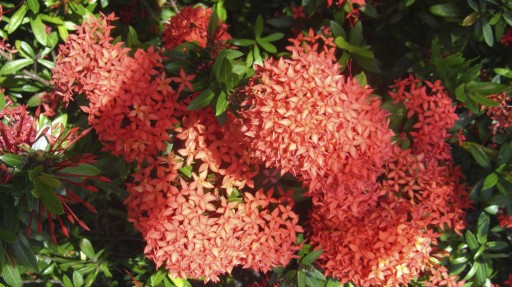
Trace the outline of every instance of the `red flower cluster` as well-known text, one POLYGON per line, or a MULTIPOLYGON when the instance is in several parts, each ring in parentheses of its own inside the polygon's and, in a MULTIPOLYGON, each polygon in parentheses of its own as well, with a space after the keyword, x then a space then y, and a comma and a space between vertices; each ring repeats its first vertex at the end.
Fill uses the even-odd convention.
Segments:
POLYGON ((195 42, 201 47, 206 48, 209 41, 210 41, 215 45, 232 38, 227 31, 228 27, 225 23, 219 22, 218 28, 213 39, 208 39, 207 30, 209 20, 212 14, 212 9, 199 6, 196 7, 186 6, 177 14, 171 17, 170 23, 166 24, 162 37, 162 40, 166 49, 171 50, 177 46, 187 42, 195 42))
POLYGON ((486 110, 487 115, 492 119, 491 127, 494 134, 495 134, 499 131, 504 131, 512 127, 512 109, 510 103, 510 99, 506 92, 503 92, 495 95, 489 96, 489 99, 493 100, 499 103, 499 106, 495 107, 488 107, 482 106, 482 109, 486 110))
POLYGON ((60 46, 60 53, 53 73, 52 82, 57 92, 66 103, 79 94, 85 94, 90 104, 81 108, 89 114, 89 123, 96 131, 106 150, 110 151, 115 155, 123 155, 127 161, 137 160, 141 161, 165 150, 165 142, 170 141, 169 132, 177 121, 173 117, 177 94, 170 86, 173 78, 166 78, 165 74, 159 70, 162 66, 162 56, 151 48, 147 51, 137 50, 133 57, 129 56, 130 49, 123 48, 121 43, 112 44, 110 33, 113 27, 108 23, 116 18, 112 15, 96 18, 92 17, 79 28, 78 33, 69 36, 65 44, 60 46))
POLYGON ((128 185, 129 196, 125 203, 128 208, 128 217, 142 233, 147 243, 145 254, 156 263, 157 267, 164 265, 174 277, 203 278, 207 281, 219 281, 218 275, 229 272, 237 265, 265 272, 278 265, 286 265, 298 248, 295 244, 295 233, 303 230, 297 225, 298 217, 292 210, 292 202, 281 202, 261 190, 253 194, 246 190, 243 197, 237 197, 239 191, 247 185, 252 187, 252 177, 259 171, 250 165, 248 151, 239 145, 237 127, 229 121, 222 128, 217 122, 211 111, 189 112, 182 109, 182 126, 176 130, 178 134, 174 143, 178 154, 185 157, 171 155, 150 160, 133 175, 134 182, 128 185), (192 168, 190 177, 177 175, 180 168, 192 168))
POLYGON ((339 66, 332 55, 332 40, 326 39, 321 47, 317 41, 324 38, 319 35, 315 36, 311 34, 307 37, 301 37, 293 42, 291 59, 266 60, 262 66, 256 67, 256 72, 245 91, 247 99, 243 104, 249 108, 241 112, 242 120, 242 130, 257 159, 269 167, 279 168, 283 173, 288 171, 309 183, 311 192, 326 191, 325 184, 332 182, 348 186, 364 186, 368 180, 375 181, 381 170, 385 155, 389 149, 392 133, 388 128, 387 112, 380 108, 380 99, 371 95, 371 90, 366 86, 362 86, 354 79, 348 79, 338 73, 339 66))
POLYGON ((501 40, 500 41, 501 43, 507 47, 512 43, 512 28, 509 27, 503 35, 501 40))
POLYGON ((18 146, 23 145, 28 146, 29 148, 36 136, 35 120, 27 111, 25 106, 14 106, 14 103, 9 98, 5 97, 6 101, 6 104, 2 110, 0 110, 0 155, 4 153, 11 153, 18 154, 23 150, 18 146))

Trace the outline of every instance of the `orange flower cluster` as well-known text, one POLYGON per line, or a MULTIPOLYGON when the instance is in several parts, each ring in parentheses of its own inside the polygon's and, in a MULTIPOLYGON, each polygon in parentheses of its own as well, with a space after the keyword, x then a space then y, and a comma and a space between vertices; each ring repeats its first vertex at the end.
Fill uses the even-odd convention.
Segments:
POLYGON ((263 65, 256 67, 256 74, 251 80, 245 92, 247 99, 243 104, 249 108, 241 112, 242 120, 242 130, 257 159, 267 166, 280 169, 282 173, 289 172, 310 184, 310 191, 328 191, 325 187, 326 183, 342 184, 348 186, 363 186, 368 181, 375 181, 380 172, 386 152, 389 150, 392 133, 388 128, 387 112, 380 108, 380 99, 371 95, 372 90, 366 86, 362 86, 354 79, 346 78, 338 73, 339 66, 333 56, 332 40, 324 40, 324 45, 320 46, 317 41, 326 37, 316 36, 311 34, 293 41, 294 46, 288 48, 292 51, 291 59, 266 60, 263 65))
POLYGON ((488 107, 482 106, 482 109, 486 110, 487 115, 493 120, 491 127, 494 134, 495 134, 499 131, 504 131, 512 127, 512 111, 510 103, 510 99, 506 92, 503 92, 495 95, 489 96, 489 99, 493 100, 499 103, 499 106, 495 107, 488 107))
POLYGON ((206 48, 208 41, 212 41, 212 43, 219 43, 231 39, 230 35, 227 31, 228 27, 225 23, 219 22, 218 28, 215 33, 215 35, 212 39, 208 39, 207 30, 209 20, 212 14, 212 9, 199 6, 196 7, 186 6, 177 14, 170 18, 170 23, 165 25, 165 29, 162 36, 162 40, 166 49, 171 50, 177 46, 187 42, 195 42, 201 47, 206 48))
POLYGON ((89 101, 89 105, 81 108, 89 114, 89 123, 96 131, 105 149, 116 155, 123 155, 127 161, 146 159, 165 149, 165 142, 170 141, 169 132, 177 121, 173 117, 177 94, 169 85, 175 79, 167 77, 160 71, 162 56, 152 48, 147 51, 137 50, 133 57, 129 56, 130 49, 123 48, 121 42, 112 45, 110 33, 113 28, 109 23, 116 18, 112 14, 98 19, 91 18, 80 27, 77 33, 69 36, 65 44, 60 46, 60 52, 52 78, 52 83, 61 99, 67 103, 79 94, 84 94, 89 101))
POLYGON ((397 286, 406 285, 412 278, 416 278, 427 272, 438 274, 439 286, 444 286, 455 279, 444 275, 430 259, 431 245, 435 243, 438 236, 437 227, 442 229, 447 226, 459 232, 465 227, 463 219, 464 211, 469 205, 464 186, 459 183, 461 174, 452 164, 450 149, 445 140, 448 136, 446 131, 457 118, 450 100, 439 83, 425 83, 432 89, 428 93, 419 81, 411 77, 392 86, 397 90, 389 93, 398 101, 402 101, 409 110, 408 116, 417 115, 418 122, 410 133, 413 143, 411 149, 403 150, 397 145, 393 146, 382 168, 381 180, 368 184, 364 192, 354 188, 351 194, 336 197, 331 194, 315 195, 313 199, 315 204, 311 219, 313 231, 312 242, 320 246, 324 251, 319 261, 326 273, 339 279, 343 283, 352 281, 359 286, 397 286))
POLYGON ((249 165, 247 152, 239 143, 236 126, 228 121, 223 128, 217 122, 211 111, 189 112, 182 109, 182 126, 176 130, 175 146, 178 154, 184 157, 171 155, 157 158, 133 175, 133 183, 128 185, 129 196, 125 203, 128 208, 128 217, 142 233, 147 243, 145 254, 156 263, 157 267, 164 265, 173 277, 203 278, 207 281, 219 281, 218 276, 233 269, 237 265, 266 272, 275 266, 287 264, 298 248, 295 244, 296 233, 303 230, 297 225, 298 217, 292 210, 293 202, 282 202, 272 198, 271 192, 265 193, 260 189, 253 194, 247 191, 240 197, 236 196, 241 188, 252 185, 251 178, 257 173, 257 169, 249 165), (184 167, 192 167, 191 177, 178 176, 178 170, 184 167))

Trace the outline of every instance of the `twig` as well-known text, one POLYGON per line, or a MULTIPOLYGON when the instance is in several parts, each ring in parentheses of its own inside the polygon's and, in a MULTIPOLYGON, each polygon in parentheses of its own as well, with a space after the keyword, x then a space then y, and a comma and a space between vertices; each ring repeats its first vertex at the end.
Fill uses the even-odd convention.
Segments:
POLYGON ((46 86, 50 86, 51 85, 50 81, 47 80, 43 78, 36 74, 30 72, 26 70, 24 70, 21 72, 25 75, 18 75, 14 77, 24 79, 34 80, 39 82, 46 86))

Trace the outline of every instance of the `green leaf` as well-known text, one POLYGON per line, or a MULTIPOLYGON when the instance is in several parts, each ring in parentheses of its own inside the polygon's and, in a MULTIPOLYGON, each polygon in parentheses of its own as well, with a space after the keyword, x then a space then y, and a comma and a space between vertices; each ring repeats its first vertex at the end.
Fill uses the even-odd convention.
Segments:
POLYGON ((55 16, 52 16, 44 14, 39 14, 40 17, 42 21, 58 25, 64 25, 64 21, 60 18, 55 16))
POLYGON ((491 163, 489 158, 479 145, 475 144, 471 145, 470 151, 474 158, 480 166, 484 167, 485 168, 489 168, 491 163))
POLYGON ((345 38, 340 36, 340 37, 335 38, 335 44, 340 48, 346 50, 350 47, 350 44, 344 39, 345 38))
POLYGON ((23 41, 17 40, 15 42, 15 46, 16 48, 24 57, 29 58, 35 58, 35 53, 31 46, 27 43, 23 41))
POLYGON ((167 274, 164 272, 160 270, 159 271, 152 275, 150 279, 151 283, 151 286, 157 286, 165 278, 167 274))
POLYGON ((307 276, 306 278, 306 282, 307 286, 312 287, 321 287, 317 279, 313 277, 307 276))
POLYGON ((27 3, 30 10, 32 10, 33 13, 38 13, 39 11, 40 6, 39 4, 39 0, 28 0, 27 3))
MULTIPOLYGON (((475 277, 476 277, 476 281, 477 283, 481 283, 485 282, 486 278, 487 278, 486 273, 486 265, 484 264, 478 264, 476 268, 475 277)), ((476 265, 476 262, 475 263, 476 265)))
POLYGON ((0 70, 0 75, 6 75, 13 74, 19 70, 35 62, 31 59, 18 59, 16 60, 10 61, 4 64, 2 68, 0 70))
POLYGON ((15 234, 11 232, 12 231, 6 229, 1 226, 0 227, 0 239, 9 243, 15 242, 16 238, 15 234))
POLYGON ((18 269, 17 268, 7 264, 8 265, 3 266, 2 275, 2 277, 9 286, 15 287, 22 286, 22 283, 21 276, 18 269))
POLYGON ((52 187, 48 185, 43 183, 38 183, 40 184, 35 184, 34 187, 37 191, 37 193, 43 202, 45 208, 50 212, 57 215, 64 213, 64 209, 62 203, 57 196, 52 187))
POLYGON ((306 275, 303 270, 299 270, 297 273, 297 281, 298 287, 305 287, 306 285, 306 275))
POLYGON ((490 218, 489 217, 485 212, 482 212, 479 217, 478 219, 477 236, 478 242, 480 242, 480 244, 485 244, 487 241, 487 236, 489 229, 490 218))
POLYGON ((57 172, 57 174, 70 174, 84 176, 95 176, 99 174, 100 174, 100 170, 94 166, 89 164, 80 164, 76 166, 70 166, 62 169, 57 172))
POLYGON ((461 8, 461 5, 457 3, 444 3, 442 4, 438 4, 430 7, 430 9, 429 9, 431 13, 437 16, 448 18, 453 18, 464 17, 466 14, 465 10, 461 8))
POLYGON ((507 85, 502 84, 498 83, 488 82, 471 82, 466 85, 468 90, 472 92, 480 94, 485 96, 499 93, 507 89, 507 85))
POLYGON ((499 178, 497 174, 494 172, 486 176, 486 177, 483 183, 483 189, 487 189, 493 187, 497 184, 499 178))
POLYGON ((259 14, 258 16, 255 23, 254 29, 254 33, 256 38, 260 38, 262 34, 263 30, 263 24, 264 26, 263 19, 259 14))
POLYGON ((233 39, 232 42, 234 45, 239 46, 250 46, 256 43, 256 41, 252 39, 233 39))
POLYGON ((6 101, 4 93, 1 93, 0 91, 0 112, 2 111, 6 103, 6 101))
POLYGON ((41 45, 46 46, 46 30, 44 27, 43 21, 41 21, 41 16, 40 18, 38 14, 35 18, 31 17, 30 18, 30 27, 32 27, 32 32, 36 38, 36 39, 41 45))
POLYGON ((479 94, 475 94, 471 93, 470 95, 469 93, 469 98, 478 103, 484 106, 492 107, 496 107, 499 106, 499 103, 486 97, 479 94))
POLYGON ((0 161, 1 161, 8 165, 12 167, 18 168, 22 168, 24 164, 24 160, 23 156, 15 154, 11 154, 7 153, 6 154, 0 155, 0 161))
POLYGON ((30 268, 39 273, 39 267, 38 267, 36 258, 34 254, 31 249, 31 246, 23 233, 18 233, 16 242, 9 244, 9 246, 11 249, 19 264, 23 265, 25 267, 30 268))
POLYGON ((490 241, 486 243, 486 245, 487 249, 493 251, 498 251, 506 248, 510 245, 507 242, 503 241, 490 241))
POLYGON ((346 38, 346 33, 342 27, 341 25, 336 22, 331 20, 330 22, 330 26, 332 33, 335 38, 339 37, 346 38))
POLYGON ((467 280, 471 278, 475 275, 476 272, 479 267, 480 263, 476 262, 474 262, 473 265, 469 271, 463 279, 463 280, 467 280))
POLYGON ((476 252, 477 249, 478 251, 479 246, 478 242, 474 234, 469 230, 467 230, 465 234, 466 243, 467 243, 469 247, 472 252, 476 252))
POLYGON ((351 29, 349 33, 349 41, 351 45, 360 46, 361 46, 363 42, 362 25, 360 21, 358 21, 351 29))
POLYGON ((96 258, 96 254, 89 240, 85 238, 81 238, 79 242, 79 247, 82 252, 90 259, 94 259, 96 258))
POLYGON ((481 19, 482 23, 482 32, 484 36, 484 39, 486 43, 489 47, 492 47, 494 44, 494 38, 492 30, 490 25, 486 19, 484 18, 481 19))
POLYGON ((220 53, 214 64, 213 69, 214 74, 218 82, 225 83, 228 79, 229 76, 232 72, 233 68, 231 63, 228 58, 227 58, 225 53, 220 53))
POLYGON ((76 270, 73 273, 73 283, 74 287, 80 287, 84 284, 84 280, 82 274, 76 270))
POLYGON ((127 41, 127 45, 130 47, 134 47, 140 45, 140 40, 139 42, 138 36, 136 31, 132 26, 128 26, 129 32, 128 30, 127 41))
POLYGON ((58 26, 57 27, 59 36, 62 40, 66 40, 68 36, 69 35, 67 30, 64 26, 60 25, 58 26))
POLYGON ((216 8, 214 8, 214 10, 209 19, 209 21, 207 27, 208 36, 210 36, 211 38, 215 38, 214 37, 218 28, 219 19, 218 18, 218 14, 216 10, 216 8))
POLYGON ((26 14, 28 9, 26 4, 24 4, 20 6, 20 7, 13 15, 9 21, 5 28, 6 29, 8 34, 12 34, 21 24, 26 14))
POLYGON ((260 38, 262 39, 269 42, 273 42, 279 40, 284 37, 284 33, 274 33, 267 36, 260 38))
POLYGON ((62 183, 58 180, 53 177, 53 176, 43 173, 42 173, 35 178, 36 184, 39 183, 41 183, 53 188, 55 188, 60 187, 62 183))
POLYGON ((74 287, 73 284, 67 275, 64 275, 63 278, 63 280, 62 280, 65 287, 74 287))
POLYGON ((260 38, 256 38, 257 43, 265 50, 270 53, 275 53, 277 52, 277 48, 272 44, 271 43, 264 40, 260 38))
POLYGON ((222 91, 217 99, 217 101, 215 111, 215 116, 218 116, 224 113, 226 110, 228 106, 228 103, 226 97, 227 97, 226 93, 222 91))
POLYGON ((309 265, 323 253, 323 250, 317 250, 313 251, 304 257, 301 262, 302 264, 309 265))

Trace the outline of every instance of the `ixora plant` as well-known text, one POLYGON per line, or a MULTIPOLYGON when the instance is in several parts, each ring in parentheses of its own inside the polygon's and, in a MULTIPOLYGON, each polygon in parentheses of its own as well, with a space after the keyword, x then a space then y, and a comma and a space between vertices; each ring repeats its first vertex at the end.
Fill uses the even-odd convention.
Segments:
POLYGON ((512 286, 512 58, 512 3, 504 0, 367 0, 239 1, 217 0, 194 1, 82 0, 0 1, 0 286, 297 286, 301 287, 370 286, 512 286))

